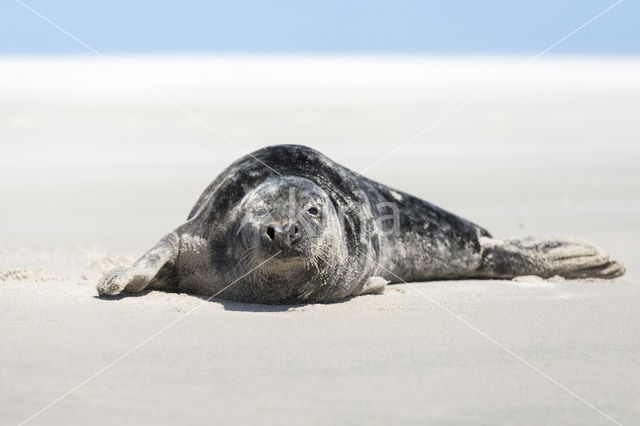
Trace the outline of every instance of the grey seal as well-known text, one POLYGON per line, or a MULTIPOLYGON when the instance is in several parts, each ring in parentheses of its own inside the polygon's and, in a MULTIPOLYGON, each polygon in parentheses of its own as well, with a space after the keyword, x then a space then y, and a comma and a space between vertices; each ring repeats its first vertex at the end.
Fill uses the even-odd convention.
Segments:
POLYGON ((116 268, 106 273, 96 286, 100 295, 126 295, 148 289, 188 292, 243 302, 274 304, 329 302, 363 294, 381 292, 387 283, 457 279, 508 279, 527 274, 546 278, 558 275, 567 278, 614 278, 625 274, 624 266, 590 243, 574 238, 531 237, 520 239, 496 239, 485 229, 432 204, 364 177, 336 163, 316 150, 298 145, 277 145, 261 149, 238 160, 222 172, 204 191, 189 214, 186 222, 165 236, 130 267, 116 268))

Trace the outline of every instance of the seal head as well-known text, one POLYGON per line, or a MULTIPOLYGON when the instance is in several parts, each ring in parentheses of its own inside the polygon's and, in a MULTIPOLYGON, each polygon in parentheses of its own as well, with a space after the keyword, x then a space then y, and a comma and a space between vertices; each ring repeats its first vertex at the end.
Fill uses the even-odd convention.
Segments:
POLYGON ((330 283, 333 269, 340 263, 346 252, 345 243, 339 216, 328 194, 314 182, 304 178, 291 176, 269 178, 246 194, 231 214, 236 219, 230 228, 235 234, 231 241, 231 257, 242 279, 231 291, 239 294, 249 294, 252 300, 271 301, 289 300, 298 302, 317 298, 326 291, 330 283))

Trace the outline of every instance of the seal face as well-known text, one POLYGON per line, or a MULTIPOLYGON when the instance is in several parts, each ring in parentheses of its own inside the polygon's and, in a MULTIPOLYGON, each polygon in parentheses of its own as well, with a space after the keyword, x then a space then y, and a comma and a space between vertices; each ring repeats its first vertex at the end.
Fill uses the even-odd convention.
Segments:
POLYGON ((228 292, 243 300, 279 301, 283 300, 300 301, 310 299, 318 299, 331 283, 334 268, 339 266, 346 251, 344 237, 337 212, 327 193, 317 185, 307 179, 293 176, 271 177, 248 192, 233 210, 231 215, 234 219, 229 228, 235 231, 235 237, 230 240, 230 262, 236 265, 237 272, 244 278, 228 292))
POLYGON ((394 282, 465 278, 511 278, 522 275, 611 278, 624 274, 624 266, 590 243, 570 238, 531 238, 503 240, 492 238, 487 230, 425 201, 365 178, 336 163, 313 149, 296 145, 280 145, 265 148, 238 160, 219 175, 205 190, 193 208, 186 222, 164 237, 132 266, 108 271, 98 284, 98 292, 102 295, 138 292, 150 288, 191 292, 245 302, 280 304, 333 301, 360 294, 381 292, 387 283, 394 282))

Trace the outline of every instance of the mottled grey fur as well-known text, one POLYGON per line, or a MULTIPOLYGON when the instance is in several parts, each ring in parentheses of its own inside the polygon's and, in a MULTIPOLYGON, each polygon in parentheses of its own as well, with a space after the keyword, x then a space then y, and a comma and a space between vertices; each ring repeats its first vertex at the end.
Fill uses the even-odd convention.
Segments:
POLYGON ((108 271, 97 286, 100 295, 135 293, 150 288, 184 291, 246 302, 278 304, 333 301, 360 294, 381 292, 387 283, 462 278, 511 278, 523 275, 547 277, 558 275, 568 278, 613 278, 624 274, 624 266, 590 243, 570 238, 534 238, 503 240, 492 238, 488 231, 427 202, 363 177, 310 148, 294 145, 266 147, 237 161, 219 175, 200 197, 185 223, 167 235, 132 266, 108 271))

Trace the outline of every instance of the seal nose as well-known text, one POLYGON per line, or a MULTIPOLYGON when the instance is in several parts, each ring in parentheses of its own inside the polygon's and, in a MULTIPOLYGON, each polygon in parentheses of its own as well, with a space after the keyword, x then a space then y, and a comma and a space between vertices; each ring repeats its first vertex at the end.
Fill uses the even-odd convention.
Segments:
POLYGON ((276 225, 271 225, 267 226, 265 232, 268 238, 279 246, 283 248, 288 248, 298 240, 301 236, 300 229, 297 224, 291 223, 281 228, 276 225))

